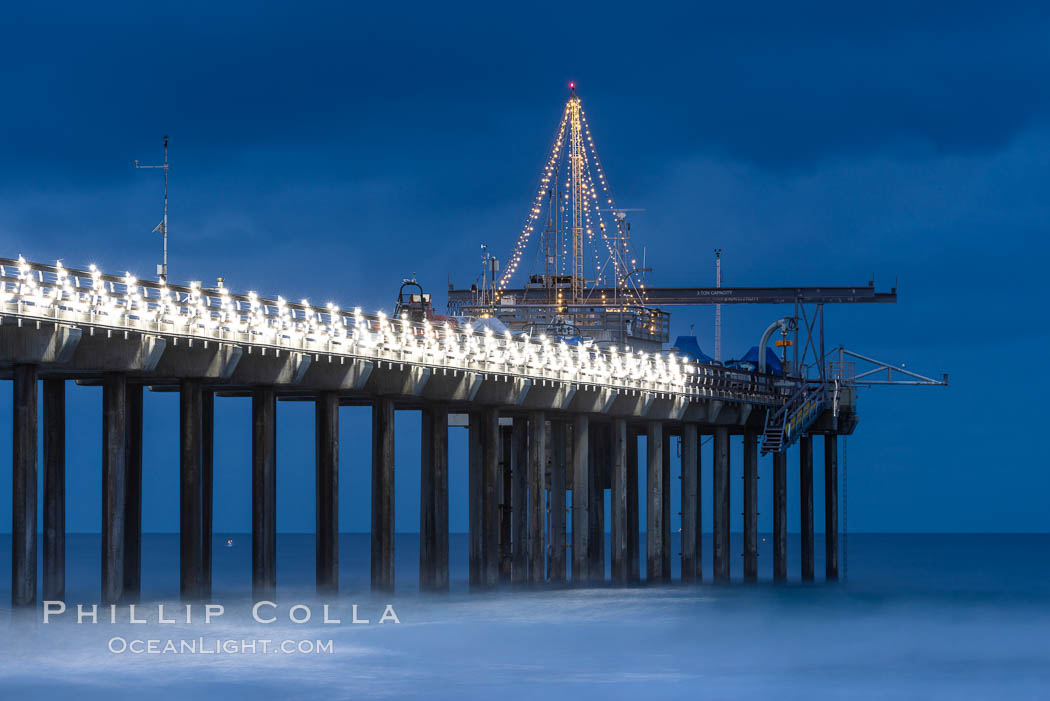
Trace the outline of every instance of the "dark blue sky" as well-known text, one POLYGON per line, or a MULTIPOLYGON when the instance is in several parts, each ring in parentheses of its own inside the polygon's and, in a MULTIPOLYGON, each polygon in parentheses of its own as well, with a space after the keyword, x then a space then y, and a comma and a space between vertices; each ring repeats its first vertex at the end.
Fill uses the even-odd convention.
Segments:
MULTIPOLYGON (((107 3, 106 8, 47 3, 6 10, 0 24, 0 254, 150 275, 158 257, 159 176, 132 168, 132 160, 158 161, 162 134, 171 134, 171 269, 173 280, 225 278, 235 288, 373 309, 390 307, 400 278, 414 272, 439 295, 448 278, 467 285, 477 272, 481 242, 503 256, 515 241, 571 80, 575 80, 619 204, 647 209, 635 218, 634 234, 654 269, 653 285, 711 284, 711 248, 723 247, 726 284, 847 284, 900 282, 897 307, 829 309, 828 341, 929 373, 951 372, 949 389, 882 389, 862 394, 860 429, 848 442, 849 528, 868 531, 1049 531, 1050 478, 1040 444, 1048 335, 1043 307, 1050 172, 1050 11, 1037 4, 906 3, 703 6, 452 5, 244 4, 190 2, 164 9, 107 3)), ((99 530, 99 390, 70 388, 69 530, 99 530)), ((313 527, 312 414, 306 404, 279 407, 279 529, 309 532, 313 527)), ((147 395, 146 528, 151 532, 177 529, 177 401, 173 395, 147 395)), ((246 531, 250 523, 248 403, 223 399, 218 407, 217 531, 246 531)), ((344 408, 341 524, 344 531, 368 529, 367 412, 344 408)), ((418 518, 417 415, 399 420, 397 529, 414 531, 418 518)), ((743 352, 782 309, 730 307, 725 314, 726 353, 743 352)), ((463 435, 453 437, 453 529, 465 530, 463 435)), ((703 347, 711 348, 711 309, 674 310, 676 332, 695 322, 703 347)), ((9 528, 10 460, 0 461, 0 528, 9 528)), ((789 526, 797 529, 797 462, 792 455, 789 526)), ((763 480, 761 528, 770 529, 769 480, 763 480)), ((0 393, 0 425, 9 425, 10 395, 0 393)), ((10 455, 10 434, 0 431, 0 455, 10 455)))

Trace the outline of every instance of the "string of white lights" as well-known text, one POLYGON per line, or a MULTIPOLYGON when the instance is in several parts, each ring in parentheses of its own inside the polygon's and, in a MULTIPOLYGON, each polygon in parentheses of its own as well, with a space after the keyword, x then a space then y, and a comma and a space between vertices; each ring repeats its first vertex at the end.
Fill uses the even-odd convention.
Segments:
POLYGON ((528 242, 542 211, 543 197, 546 193, 553 176, 557 158, 564 141, 565 131, 570 112, 567 104, 555 135, 554 143, 549 151, 533 203, 528 213, 520 235, 507 261, 497 286, 500 291, 504 290, 515 272, 524 252, 527 248, 528 242))
POLYGON ((103 275, 94 265, 87 271, 69 271, 59 263, 54 266, 33 265, 20 258, 16 270, 0 264, 0 314, 22 318, 48 319, 63 323, 197 337, 246 345, 263 345, 316 353, 335 354, 475 372, 494 373, 538 379, 689 396, 710 396, 710 388, 731 377, 738 383, 747 374, 694 364, 671 354, 632 352, 571 345, 540 336, 464 332, 448 323, 412 322, 407 319, 389 319, 385 314, 365 315, 358 307, 351 314, 330 303, 323 308, 311 307, 306 299, 295 305, 281 297, 266 301, 253 292, 235 296, 227 288, 205 291, 195 282, 187 288, 141 282, 129 273, 119 277, 103 275))

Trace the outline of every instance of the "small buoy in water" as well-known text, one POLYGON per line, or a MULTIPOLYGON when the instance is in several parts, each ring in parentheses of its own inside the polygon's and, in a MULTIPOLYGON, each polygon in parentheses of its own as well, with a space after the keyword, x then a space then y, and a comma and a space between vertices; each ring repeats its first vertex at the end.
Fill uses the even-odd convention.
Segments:
MULTIPOLYGON (((762 539, 762 542, 766 542, 766 538, 764 536, 762 539)), ((229 543, 232 543, 232 541, 229 541, 229 543)))
POLYGON ((234 543, 233 539, 227 539, 225 544, 227 548, 232 547, 233 547, 234 543))

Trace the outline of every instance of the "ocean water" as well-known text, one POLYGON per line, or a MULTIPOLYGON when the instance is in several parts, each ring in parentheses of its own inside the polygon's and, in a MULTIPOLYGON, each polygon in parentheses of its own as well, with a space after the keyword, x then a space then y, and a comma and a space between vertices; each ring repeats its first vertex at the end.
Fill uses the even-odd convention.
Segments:
MULTIPOLYGON (((1050 699, 1050 535, 850 535, 847 581, 823 583, 823 542, 817 536, 817 583, 798 582, 798 536, 789 539, 789 584, 773 585, 768 535, 762 546, 759 584, 743 584, 739 559, 733 562, 734 582, 728 585, 601 587, 467 593, 466 537, 452 536, 452 593, 426 596, 416 593, 418 541, 414 535, 396 537, 397 594, 377 597, 368 593, 369 537, 345 533, 341 538, 341 592, 328 611, 341 624, 324 624, 322 605, 313 595, 313 536, 281 535, 278 541, 278 590, 274 624, 251 620, 249 538, 245 535, 217 535, 214 553, 214 600, 225 607, 224 615, 204 625, 202 608, 192 609, 192 623, 159 624, 156 603, 165 603, 165 616, 185 616, 178 598, 178 538, 172 534, 144 536, 142 625, 129 625, 127 606, 119 607, 115 625, 103 610, 99 623, 78 623, 69 611, 48 625, 1 610, 0 699, 315 699, 410 698, 591 699, 763 698, 1050 699), (266 651, 208 654, 111 652, 121 641, 152 640, 211 648, 226 641, 291 641, 293 653, 266 651), (311 608, 311 621, 295 625, 287 615, 296 604, 311 608), (388 603, 400 622, 378 623, 388 603), (350 623, 354 604, 367 625, 350 623)), ((67 602, 90 604, 98 600, 99 536, 72 535, 68 542, 67 602)), ((9 603, 10 537, 0 540, 0 602, 9 603)), ((710 573, 710 540, 705 543, 705 577, 710 573)), ((738 536, 731 552, 740 553, 738 536)))

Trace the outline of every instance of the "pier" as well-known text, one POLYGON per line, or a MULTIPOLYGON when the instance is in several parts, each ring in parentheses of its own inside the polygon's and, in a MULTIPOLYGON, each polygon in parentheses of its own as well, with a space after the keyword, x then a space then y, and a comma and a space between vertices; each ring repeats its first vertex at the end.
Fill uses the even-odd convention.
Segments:
POLYGON ((837 439, 857 426, 855 389, 830 377, 816 381, 696 363, 676 355, 573 346, 544 339, 468 332, 451 326, 305 305, 218 289, 179 286, 4 258, 0 262, 0 377, 10 380, 14 406, 12 604, 33 607, 37 602, 37 511, 44 509, 43 597, 60 599, 64 591, 65 396, 78 385, 101 385, 103 398, 101 599, 106 604, 140 596, 143 390, 178 392, 180 449, 180 590, 187 601, 210 597, 212 512, 222 507, 213 491, 213 404, 227 397, 252 397, 251 460, 253 597, 271 598, 278 586, 276 552, 276 401, 310 401, 316 406, 316 576, 319 595, 338 592, 338 405, 371 406, 371 587, 388 593, 394 586, 393 494, 395 411, 422 411, 419 588, 435 592, 449 589, 448 438, 449 426, 464 425, 469 433, 469 586, 479 591, 503 585, 594 585, 605 579, 605 552, 610 552, 614 583, 668 583, 672 557, 681 557, 683 582, 729 581, 730 559, 743 555, 744 580, 756 579, 758 460, 774 462, 774 571, 778 580, 786 577, 786 489, 802 489, 802 578, 813 578, 813 439, 824 441, 827 580, 837 579, 837 439), (743 474, 744 553, 729 551, 732 475, 743 474), (670 480, 682 479, 682 553, 670 553, 670 480), (713 572, 702 572, 699 548, 705 517, 714 534, 713 572), (700 441, 715 442, 712 484, 700 484, 700 441), (786 484, 787 447, 799 436, 800 484, 786 484), (44 494, 36 494, 39 435, 43 436, 44 494), (743 466, 730 465, 729 443, 743 440, 743 466), (671 455, 670 437, 681 437, 681 457, 671 455), (647 516, 642 536, 638 513, 642 498, 647 516), (639 465, 639 442, 645 441, 646 464, 639 465), (646 542, 643 579, 638 547, 646 542), (602 523, 608 498, 612 523, 602 523))

